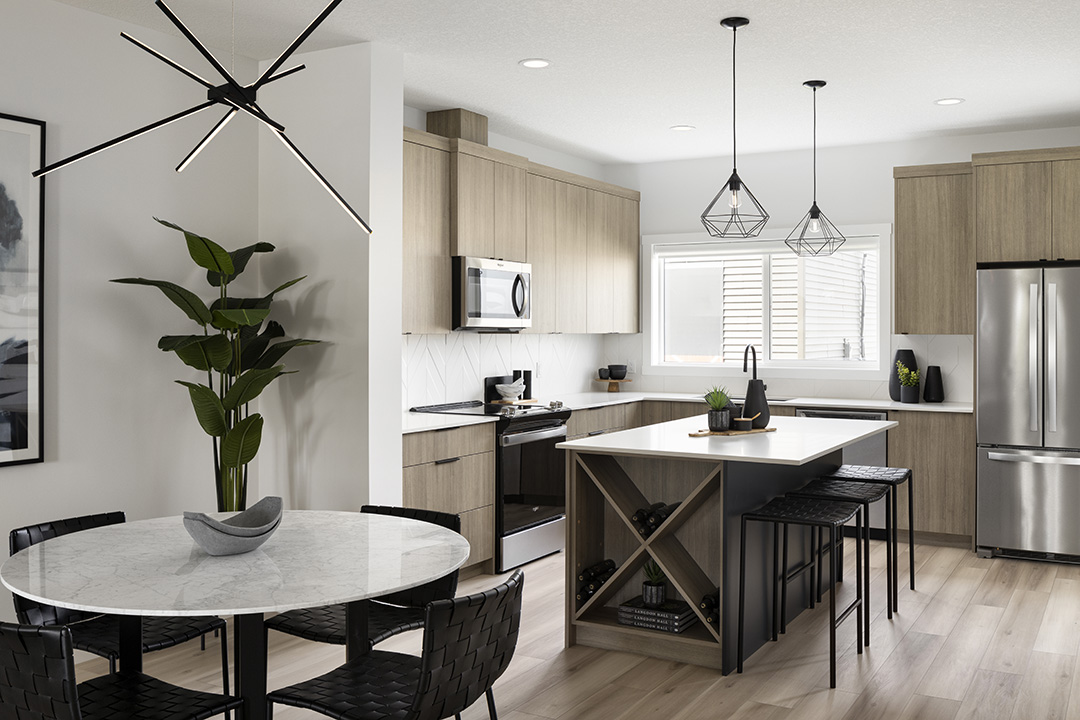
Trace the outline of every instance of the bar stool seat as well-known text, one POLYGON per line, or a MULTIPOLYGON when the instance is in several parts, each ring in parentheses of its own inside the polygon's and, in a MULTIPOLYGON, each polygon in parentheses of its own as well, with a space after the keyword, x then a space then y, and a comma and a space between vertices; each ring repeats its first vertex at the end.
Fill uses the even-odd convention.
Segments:
POLYGON ((891 494, 893 537, 892 572, 893 576, 892 589, 892 608, 898 610, 898 486, 906 482, 908 487, 909 570, 911 591, 915 589, 914 532, 914 505, 912 472, 909 468, 854 465, 841 465, 838 470, 824 477, 881 484, 888 486, 891 494))
MULTIPOLYGON (((816 498, 846 502, 857 502, 863 506, 863 517, 866 521, 866 531, 863 536, 864 552, 863 556, 865 585, 864 598, 866 612, 864 614, 866 645, 870 646, 870 560, 869 531, 869 508, 872 503, 885 500, 886 505, 886 536, 887 568, 886 573, 888 618, 892 618, 892 584, 894 580, 892 573, 892 527, 890 498, 889 489, 886 485, 828 478, 817 478, 798 491, 789 492, 787 496, 816 498)), ((818 577, 818 595, 819 601, 821 596, 821 573, 818 577)))
MULTIPOLYGON (((837 615, 835 582, 830 593, 830 687, 836 688, 836 627, 852 614, 856 612, 857 653, 863 653, 863 634, 858 612, 863 607, 862 548, 861 538, 863 529, 862 504, 815 498, 789 496, 774 499, 759 509, 742 514, 740 550, 737 672, 743 672, 746 556, 746 537, 747 523, 751 521, 772 523, 774 527, 774 545, 772 577, 773 608, 772 615, 772 636, 776 639, 775 625, 777 612, 777 582, 785 586, 787 581, 801 569, 789 576, 786 565, 787 545, 787 525, 800 525, 829 531, 829 548, 836 548, 836 537, 846 522, 855 516, 857 525, 856 550, 856 598, 837 615), (776 567, 779 563, 775 545, 778 541, 777 528, 783 525, 785 532, 784 554, 785 560, 782 567, 776 567)), ((831 580, 837 578, 838 552, 830 551, 831 580)), ((814 567, 817 563, 812 559, 806 566, 814 567)), ((820 561, 821 550, 819 544, 816 551, 820 561)))

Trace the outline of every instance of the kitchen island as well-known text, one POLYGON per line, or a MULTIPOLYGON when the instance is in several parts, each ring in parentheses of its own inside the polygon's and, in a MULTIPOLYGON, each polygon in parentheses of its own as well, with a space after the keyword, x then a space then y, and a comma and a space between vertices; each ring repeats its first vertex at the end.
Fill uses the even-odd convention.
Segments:
MULTIPOLYGON (((690 433, 706 428, 704 415, 561 443, 556 447, 567 450, 567 525, 566 646, 578 644, 645 654, 729 671, 735 668, 738 606, 739 535, 741 514, 838 468, 843 447, 897 426, 896 422, 783 417, 774 417, 770 425, 776 431, 734 436, 689 437, 690 433), (652 558, 668 576, 668 593, 689 602, 699 621, 678 634, 618 624, 618 606, 641 593, 642 567, 652 558), (578 599, 582 571, 607 558, 617 563, 616 573, 589 597, 578 599), (660 503, 679 505, 648 537, 631 520, 636 510, 660 503), (707 613, 698 606, 704 596, 719 592, 718 626, 706 622, 707 613)), ((750 656, 768 637, 769 574, 772 558, 772 531, 755 522, 747 533, 746 652, 750 656)), ((809 582, 806 574, 788 587, 788 618, 795 617, 808 599, 809 582)), ((809 557, 809 533, 791 532, 789 563, 792 568, 809 557)))

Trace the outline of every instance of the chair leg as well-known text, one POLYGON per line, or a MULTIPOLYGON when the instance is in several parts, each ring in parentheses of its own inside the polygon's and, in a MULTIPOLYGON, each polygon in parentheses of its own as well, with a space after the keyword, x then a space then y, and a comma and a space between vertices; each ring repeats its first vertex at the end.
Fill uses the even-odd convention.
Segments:
POLYGON ((108 656, 109 670, 109 674, 116 674, 116 657, 112 655, 108 656))
MULTIPOLYGON (((823 528, 819 528, 819 541, 817 544, 817 556, 818 576, 817 599, 818 603, 822 602, 823 593, 822 586, 822 581, 824 573, 824 557, 823 553, 825 541, 825 533, 823 528)), ((836 554, 830 551, 830 559, 836 554)), ((835 580, 830 573, 830 581, 835 580)), ((830 570, 831 573, 835 570, 830 570)))
MULTIPOLYGON (((863 503, 862 508, 862 532, 863 554, 862 560, 865 565, 862 571, 862 579, 866 580, 865 590, 862 594, 864 604, 866 645, 870 643, 870 625, 871 619, 869 610, 870 606, 870 548, 869 503, 863 503)), ((856 538, 857 546, 860 540, 856 538)), ((857 527, 861 524, 857 522, 857 527)))
POLYGON ((498 720, 496 708, 492 689, 489 687, 486 691, 487 705, 488 703, 489 720, 498 720))
POLYGON ((886 493, 884 498, 885 506, 885 516, 886 558, 887 566, 886 570, 887 578, 887 617, 891 620, 893 616, 894 606, 894 585, 897 579, 897 574, 893 559, 893 549, 892 498, 891 493, 886 493))
MULTIPOLYGON (((868 598, 869 590, 868 583, 864 594, 863 587, 863 549, 865 540, 866 560, 868 564, 869 556, 868 540, 869 536, 868 527, 864 525, 864 518, 868 521, 867 504, 863 504, 862 508, 856 513, 856 537, 855 541, 856 551, 856 602, 860 605, 856 610, 855 620, 857 632, 857 654, 863 654, 864 635, 861 615, 865 615, 866 628, 865 635, 865 644, 869 645, 869 631, 870 620, 868 598)), ((867 567, 866 579, 869 579, 869 572, 867 567)))
POLYGON ((833 582, 830 588, 829 597, 830 615, 829 632, 830 654, 830 688, 836 689, 836 590, 835 577, 837 572, 836 533, 836 526, 829 526, 830 555, 831 577, 833 582))
MULTIPOLYGON (((786 634, 787 577, 787 571, 789 566, 788 553, 789 527, 785 522, 783 528, 782 551, 782 558, 779 564, 774 565, 774 569, 778 567, 779 571, 778 575, 780 582, 780 634, 786 634)), ((774 632, 774 640, 777 638, 774 632)))
POLYGON ((807 593, 810 610, 814 609, 815 605, 815 577, 819 570, 817 565, 815 548, 816 546, 816 528, 810 525, 809 532, 809 563, 810 567, 809 574, 809 589, 807 593))
POLYGON ((844 581, 844 551, 845 535, 842 527, 838 533, 838 541, 830 546, 830 552, 837 553, 837 543, 839 543, 839 559, 837 565, 837 573, 832 580, 833 584, 844 581))
MULTIPOLYGON (((223 694, 228 695, 230 694, 228 651, 227 630, 223 627, 220 632, 222 672, 223 694)), ((226 711, 225 716, 226 720, 231 719, 231 711, 226 711)), ((217 628, 215 632, 217 635, 217 628)))
MULTIPOLYGON (((893 525, 893 567, 898 569, 898 491, 894 485, 892 489, 893 497, 893 505, 892 509, 893 525)), ((894 608, 898 609, 898 581, 893 588, 893 604, 894 608)))
POLYGON ((739 579, 738 633, 737 644, 737 673, 743 673, 744 632, 745 577, 746 563, 746 528, 747 522, 744 516, 741 523, 739 579))
POLYGON ((908 504, 909 524, 909 559, 910 581, 910 590, 915 591, 915 565, 913 552, 914 550, 914 525, 913 502, 913 477, 908 479, 908 488, 909 500, 908 504))

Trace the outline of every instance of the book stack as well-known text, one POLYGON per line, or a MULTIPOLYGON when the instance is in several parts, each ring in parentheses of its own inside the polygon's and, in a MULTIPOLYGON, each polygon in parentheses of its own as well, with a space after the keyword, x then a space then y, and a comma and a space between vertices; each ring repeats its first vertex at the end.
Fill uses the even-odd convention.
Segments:
POLYGON ((669 600, 658 607, 652 608, 646 607, 640 595, 619 605, 618 610, 618 622, 622 624, 674 633, 681 633, 698 622, 698 618, 689 604, 681 600, 669 600))

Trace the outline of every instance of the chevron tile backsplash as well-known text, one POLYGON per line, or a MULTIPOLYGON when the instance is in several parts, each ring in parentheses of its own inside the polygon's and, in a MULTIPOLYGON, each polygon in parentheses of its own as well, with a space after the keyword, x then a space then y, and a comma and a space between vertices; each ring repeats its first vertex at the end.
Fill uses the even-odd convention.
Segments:
POLYGON ((558 399, 559 395, 597 390, 592 380, 598 367, 604 365, 604 335, 581 335, 483 334, 468 332, 452 332, 445 335, 402 335, 402 409, 420 405, 482 399, 484 377, 511 374, 514 369, 530 369, 534 371, 534 396, 543 400, 558 399))

